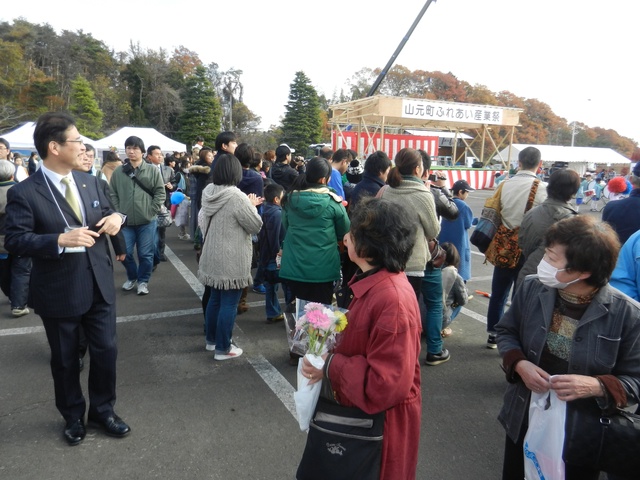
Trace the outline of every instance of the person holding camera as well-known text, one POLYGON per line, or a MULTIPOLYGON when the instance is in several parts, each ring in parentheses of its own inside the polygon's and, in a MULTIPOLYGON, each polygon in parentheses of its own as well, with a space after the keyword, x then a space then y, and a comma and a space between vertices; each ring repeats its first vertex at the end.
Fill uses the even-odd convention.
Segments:
POLYGON ((110 180, 111 197, 115 210, 127 216, 126 225, 122 229, 125 238, 127 254, 123 263, 127 273, 127 280, 121 288, 126 291, 130 291, 137 286, 137 295, 145 295, 149 294, 148 285, 153 267, 154 254, 156 242, 157 221, 156 216, 166 199, 165 186, 159 169, 152 165, 143 161, 144 143, 138 136, 129 136, 125 142, 125 151, 129 162, 116 168, 110 180), (134 245, 137 251, 138 263, 134 260, 133 255, 134 245))
POLYGON ((269 173, 271 179, 275 182, 283 187, 285 191, 289 191, 294 181, 299 174, 298 169, 291 166, 292 158, 292 153, 296 153, 288 145, 282 144, 276 148, 276 159, 269 173))

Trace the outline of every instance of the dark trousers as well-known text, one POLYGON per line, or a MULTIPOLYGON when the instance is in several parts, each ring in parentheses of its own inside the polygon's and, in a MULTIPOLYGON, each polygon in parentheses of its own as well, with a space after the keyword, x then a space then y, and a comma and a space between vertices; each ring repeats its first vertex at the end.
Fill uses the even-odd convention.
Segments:
POLYGON ((325 304, 331 304, 333 295, 333 282, 314 283, 285 280, 289 286, 293 294, 297 298, 313 302, 317 302, 325 304))
MULTIPOLYGON (((492 279, 491 294, 487 315, 487 332, 491 334, 495 334, 495 326, 503 315, 509 292, 512 286, 514 286, 519 273, 524 263, 522 256, 519 263, 515 268, 508 268, 494 267, 494 271, 492 279)), ((515 292, 515 288, 512 295, 512 297, 515 292)))
POLYGON ((11 308, 25 308, 27 304, 32 261, 30 257, 24 257, 9 255, 8 258, 0 260, 0 286, 3 292, 11 301, 11 308))
POLYGON ((66 421, 83 418, 86 410, 86 402, 80 386, 78 357, 81 325, 85 333, 91 358, 88 382, 88 391, 90 403, 89 412, 91 416, 102 418, 109 416, 112 412, 116 397, 116 361, 117 355, 115 306, 107 304, 102 297, 98 288, 94 284, 94 302, 90 309, 82 315, 60 318, 41 316, 51 351, 51 368, 54 384, 56 406, 66 421))
POLYGON ((154 266, 160 263, 161 259, 164 255, 165 247, 166 243, 165 238, 166 240, 166 227, 158 227, 156 235, 156 243, 154 253, 154 266))

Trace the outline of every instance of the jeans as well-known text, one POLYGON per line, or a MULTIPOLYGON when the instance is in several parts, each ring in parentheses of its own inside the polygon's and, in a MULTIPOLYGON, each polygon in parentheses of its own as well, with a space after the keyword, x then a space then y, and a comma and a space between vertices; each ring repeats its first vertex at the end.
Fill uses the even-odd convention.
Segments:
MULTIPOLYGON (((265 299, 265 309, 267 318, 273 318, 282 314, 282 310, 280 306, 277 293, 279 282, 271 283, 265 279, 264 285, 266 290, 265 299)), ((282 286, 284 294, 285 304, 288 305, 294 301, 294 296, 290 289, 286 283, 282 283, 282 286)), ((277 274, 277 269, 274 260, 266 268, 267 271, 274 272, 277 274)))
POLYGON ((435 268, 427 265, 422 278, 421 290, 426 310, 426 315, 423 327, 426 336, 427 352, 433 354, 439 354, 443 348, 443 343, 441 333, 442 329, 443 311, 443 304, 442 273, 441 268, 435 268))
MULTIPOLYGON (((487 332, 492 335, 495 334, 495 326, 503 315, 509 292, 516 280, 524 262, 521 257, 520 263, 514 268, 508 268, 494 267, 494 271, 492 279, 491 294, 488 307, 487 318, 487 332)), ((515 294, 515 287, 513 294, 515 294)))
POLYGON ((157 222, 155 218, 149 223, 144 225, 126 226, 122 229, 126 244, 126 256, 123 262, 127 275, 127 280, 136 280, 140 283, 148 283, 152 272, 156 239, 157 222), (133 253, 134 245, 137 249, 138 265, 133 257, 133 253))
POLYGON ((237 289, 223 290, 215 288, 211 288, 211 292, 205 314, 206 343, 209 345, 215 344, 215 353, 221 354, 225 354, 229 352, 231 345, 231 339, 237 313, 237 306, 243 289, 237 289))

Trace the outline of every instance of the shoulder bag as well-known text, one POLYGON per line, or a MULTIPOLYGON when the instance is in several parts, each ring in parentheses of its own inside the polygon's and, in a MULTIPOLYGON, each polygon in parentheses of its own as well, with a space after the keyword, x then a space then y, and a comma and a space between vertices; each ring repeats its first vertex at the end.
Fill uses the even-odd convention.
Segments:
MULTIPOLYGON (((169 226, 174 222, 171 216, 171 212, 167 209, 165 205, 162 205, 159 211, 156 216, 157 218, 157 226, 160 228, 165 228, 169 226)), ((123 168, 123 172, 129 176, 140 188, 153 198, 154 198, 154 194, 137 178, 133 169, 129 163, 123 168), (125 168, 128 166, 130 168, 125 168)))
POLYGON ((567 463, 586 467, 614 474, 626 478, 637 478, 640 471, 640 457, 639 453, 640 437, 640 415, 635 414, 619 409, 610 414, 605 414, 591 398, 567 403, 563 460, 567 463))
POLYGON ((345 407, 320 396, 311 422, 305 448, 296 476, 296 480, 379 480, 380 474, 385 411, 371 415, 356 407, 345 407))
MULTIPOLYGON (((515 268, 518 264, 522 255, 522 251, 518 243, 518 238, 519 226, 514 229, 508 229, 501 222, 485 253, 486 259, 492 264, 497 267, 504 268, 515 268)), ((537 179, 532 184, 524 213, 528 212, 533 205, 539 184, 541 180, 537 179)))
POLYGON ((487 199, 478 222, 470 238, 470 242, 477 247, 481 253, 485 253, 490 243, 493 239, 499 226, 502 222, 501 217, 501 193, 504 182, 498 186, 493 196, 487 199))

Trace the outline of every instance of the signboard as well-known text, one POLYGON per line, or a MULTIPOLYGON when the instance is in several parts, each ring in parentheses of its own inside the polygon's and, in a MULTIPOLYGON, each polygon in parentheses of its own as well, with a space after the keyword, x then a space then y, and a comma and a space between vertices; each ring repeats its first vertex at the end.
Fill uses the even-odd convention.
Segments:
POLYGON ((460 103, 442 102, 432 100, 402 99, 402 118, 410 118, 414 119, 439 121, 501 125, 503 121, 503 108, 484 105, 476 105, 460 103))

